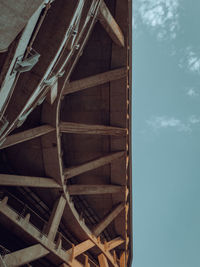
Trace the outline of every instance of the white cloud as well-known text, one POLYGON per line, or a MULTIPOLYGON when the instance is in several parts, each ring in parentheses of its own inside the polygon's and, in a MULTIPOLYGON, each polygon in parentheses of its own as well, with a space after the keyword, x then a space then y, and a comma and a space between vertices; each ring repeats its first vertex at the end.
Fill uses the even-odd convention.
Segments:
POLYGON ((200 74, 200 52, 196 51, 193 51, 195 50, 191 48, 193 47, 187 47, 185 51, 184 56, 181 60, 179 66, 182 67, 186 67, 189 71, 193 73, 200 74))
POLYGON ((178 131, 185 132, 190 132, 191 130, 190 125, 188 124, 183 123, 181 120, 173 117, 159 116, 154 116, 156 117, 152 117, 149 121, 148 119, 147 124, 153 128, 153 130, 157 131, 158 130, 163 128, 164 129, 168 128, 172 128, 178 131))
POLYGON ((185 132, 190 133, 194 130, 196 126, 200 126, 200 116, 194 115, 192 115, 183 121, 179 119, 174 117, 160 116, 154 116, 150 119, 146 121, 147 125, 149 126, 156 132, 163 129, 172 129, 179 132, 185 132))
POLYGON ((163 39, 165 37, 175 38, 176 36, 176 31, 178 27, 178 15, 179 1, 177 0, 142 0, 139 7, 139 14, 141 18, 143 23, 150 27, 154 29, 157 29, 157 36, 159 39, 163 39))
POLYGON ((196 89, 193 88, 191 88, 187 90, 187 95, 191 97, 195 97, 199 95, 199 93, 194 90, 196 89))
POLYGON ((191 117, 190 115, 189 122, 191 124, 199 124, 200 122, 200 117, 195 116, 197 115, 192 115, 191 117))

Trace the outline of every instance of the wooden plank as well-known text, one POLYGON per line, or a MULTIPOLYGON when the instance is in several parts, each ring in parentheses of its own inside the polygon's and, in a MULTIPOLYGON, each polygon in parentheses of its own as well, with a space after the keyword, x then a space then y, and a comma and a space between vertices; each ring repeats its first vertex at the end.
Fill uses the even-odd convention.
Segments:
POLYGON ((95 246, 95 245, 92 241, 88 239, 89 240, 84 241, 77 245, 72 249, 66 250, 68 251, 66 252, 71 254, 73 249, 74 251, 74 257, 76 257, 81 254, 95 246))
POLYGON ((111 250, 120 245, 124 243, 126 241, 124 240, 120 237, 118 237, 108 242, 107 243, 108 250, 111 250))
POLYGON ((68 133, 85 134, 94 134, 103 135, 122 136, 126 136, 127 132, 127 129, 123 128, 109 126, 99 125, 93 125, 85 124, 70 122, 61 122, 60 125, 60 131, 64 133, 68 133))
POLYGON ((82 164, 78 166, 67 168, 64 171, 65 179, 68 179, 78 175, 97 168, 105 165, 111 163, 111 162, 124 156, 125 154, 125 152, 114 152, 116 153, 112 153, 106 156, 101 157, 95 160, 82 164))
POLYGON ((84 267, 90 267, 90 263, 88 261, 88 257, 89 256, 85 255, 85 263, 84 267))
POLYGON ((106 5, 104 1, 102 1, 99 11, 99 20, 102 25, 114 42, 118 45, 122 47, 125 45, 124 36, 119 26, 113 17, 106 5))
POLYGON ((120 267, 126 267, 126 256, 125 252, 123 252, 120 257, 120 267))
POLYGON ((120 79, 126 76, 127 74, 127 68, 121 68, 113 70, 112 70, 102 73, 85 78, 69 83, 65 86, 63 93, 64 95, 72 93, 79 91, 96 86, 112 81, 120 79))
POLYGON ((56 234, 57 231, 63 214, 66 203, 66 199, 61 195, 56 201, 54 205, 53 210, 51 214, 50 218, 47 225, 45 229, 45 231, 47 234, 49 239, 53 241, 54 241, 56 234))
POLYGON ((8 136, 5 141, 0 147, 0 149, 3 149, 17 144, 23 142, 27 141, 32 139, 46 134, 55 130, 55 128, 49 125, 45 125, 37 127, 25 131, 8 136))
POLYGON ((40 244, 37 244, 30 247, 22 249, 12 253, 5 255, 4 260, 6 266, 15 267, 27 264, 31 262, 41 258, 49 254, 49 251, 46 249, 40 244))
POLYGON ((125 207, 124 203, 121 203, 111 211, 98 225, 94 228, 93 233, 95 236, 99 236, 102 231, 104 231, 105 228, 115 219, 124 208, 125 207))
POLYGON ((125 189, 124 186, 114 185, 102 185, 96 184, 94 185, 69 185, 68 184, 67 189, 70 195, 86 195, 103 194, 110 194, 124 192, 125 189))
POLYGON ((109 267, 108 262, 105 256, 103 255, 105 254, 100 254, 98 257, 98 262, 99 260, 100 267, 109 267))
POLYGON ((0 185, 3 186, 19 186, 45 188, 60 188, 62 187, 51 178, 36 177, 30 176, 11 175, 5 174, 0 174, 0 185))

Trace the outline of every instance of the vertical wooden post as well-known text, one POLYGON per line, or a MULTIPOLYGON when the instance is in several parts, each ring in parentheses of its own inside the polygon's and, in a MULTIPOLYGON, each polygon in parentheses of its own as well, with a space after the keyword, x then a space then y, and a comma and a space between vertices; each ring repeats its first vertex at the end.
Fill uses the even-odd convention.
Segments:
POLYGON ((120 267, 126 267, 126 256, 125 258, 126 254, 125 256, 125 251, 121 254, 120 259, 120 267))
POLYGON ((98 262, 99 260, 100 267, 109 267, 108 262, 106 258, 103 254, 100 254, 98 257, 98 262))

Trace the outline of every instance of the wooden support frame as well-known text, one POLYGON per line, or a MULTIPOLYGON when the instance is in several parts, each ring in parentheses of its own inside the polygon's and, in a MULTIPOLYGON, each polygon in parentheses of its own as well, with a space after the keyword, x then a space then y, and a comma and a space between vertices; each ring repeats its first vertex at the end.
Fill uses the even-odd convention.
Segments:
POLYGON ((125 152, 121 151, 123 152, 117 152, 109 154, 111 155, 104 156, 92 161, 82 164, 78 166, 67 168, 64 171, 65 179, 68 179, 80 174, 84 173, 88 171, 92 170, 110 163, 115 160, 120 159, 120 158, 125 156, 125 152))
POLYGON ((67 253, 71 253, 71 255, 73 251, 73 254, 74 258, 85 252, 95 246, 95 244, 89 239, 85 241, 84 241, 79 244, 75 246, 71 249, 68 250, 67 253))
POLYGON ((36 244, 36 245, 31 246, 6 255, 5 256, 3 259, 6 265, 7 266, 11 267, 15 267, 27 264, 31 262, 41 258, 49 254, 49 251, 40 244, 36 244))
POLYGON ((69 185, 68 184, 67 189, 70 195, 88 195, 105 194, 111 194, 123 192, 125 191, 125 187, 124 186, 114 185, 101 185, 95 184, 97 185, 69 185))
POLYGON ((126 267, 126 255, 125 251, 123 252, 122 253, 120 257, 120 267, 126 267))
POLYGON ((119 246, 125 242, 125 240, 120 237, 118 237, 108 242, 107 243, 108 250, 111 250, 119 246))
POLYGON ((60 131, 63 133, 67 133, 86 134, 93 134, 102 135, 121 136, 126 136, 127 132, 127 129, 125 128, 115 127, 111 126, 97 125, 84 124, 80 123, 68 122, 61 122, 60 125, 60 131))
POLYGON ((88 261, 88 257, 89 256, 85 255, 85 262, 84 267, 90 267, 90 263, 88 261))
MULTIPOLYGON (((1 202, 0 200, 0 210, 1 218, 7 219, 12 225, 15 225, 16 229, 18 229, 23 232, 26 236, 30 237, 31 236, 35 241, 39 243, 48 250, 56 257, 65 263, 69 263, 70 259, 70 254, 61 248, 56 249, 55 243, 46 236, 42 234, 39 230, 30 223, 29 222, 26 218, 18 220, 18 214, 6 204, 8 199, 6 196, 1 202)), ((78 261, 74 259, 74 265, 75 263, 77 267, 83 267, 83 265, 78 261)))
POLYGON ((48 188, 60 188, 62 187, 51 178, 36 177, 28 176, 13 175, 7 174, 0 174, 0 186, 25 186, 29 187, 48 188))
POLYGON ((105 254, 100 254, 98 257, 98 262, 99 260, 100 267, 109 267, 108 262, 105 256, 103 255, 105 254))
POLYGON ((2 149, 18 144, 35 138, 46 134, 51 132, 55 130, 55 128, 49 125, 44 125, 42 126, 36 127, 19 133, 13 134, 7 137, 5 141, 1 146, 0 144, 0 149, 2 149))
POLYGON ((105 83, 120 79, 126 76, 127 74, 127 68, 123 67, 118 69, 112 70, 102 73, 85 78, 75 81, 68 83, 65 87, 63 91, 63 95, 65 95, 73 93, 84 90, 85 89, 100 85, 105 83))
POLYGON ((115 219, 124 208, 125 207, 124 203, 121 203, 111 211, 102 221, 98 224, 97 225, 93 230, 93 234, 96 236, 99 236, 104 229, 115 219))
POLYGON ((124 37, 124 36, 119 26, 113 17, 109 10, 104 1, 102 1, 99 11, 99 20, 102 25, 107 32, 115 43, 123 48, 125 44, 124 37))

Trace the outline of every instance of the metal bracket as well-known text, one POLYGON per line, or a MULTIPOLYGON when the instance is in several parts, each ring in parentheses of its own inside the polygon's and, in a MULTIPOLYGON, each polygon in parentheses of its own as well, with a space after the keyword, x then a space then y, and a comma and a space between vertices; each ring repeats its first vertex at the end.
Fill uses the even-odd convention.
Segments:
POLYGON ((40 54, 38 53, 33 49, 28 53, 27 59, 26 57, 23 61, 23 55, 22 55, 18 57, 17 58, 12 71, 11 74, 11 75, 17 73, 17 72, 21 73, 29 71, 34 67, 39 60, 40 54))

